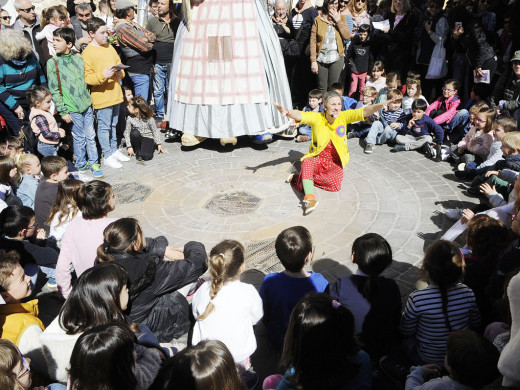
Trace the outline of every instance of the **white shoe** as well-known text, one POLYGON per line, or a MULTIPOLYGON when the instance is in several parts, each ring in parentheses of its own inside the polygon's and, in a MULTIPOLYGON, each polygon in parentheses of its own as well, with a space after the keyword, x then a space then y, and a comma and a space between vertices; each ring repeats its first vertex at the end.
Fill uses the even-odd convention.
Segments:
POLYGON ((114 154, 113 154, 107 158, 104 159, 104 164, 108 166, 109 167, 117 169, 122 168, 123 166, 118 160, 115 152, 114 154))
POLYGON ((125 162, 126 162, 130 161, 130 157, 124 154, 118 149, 114 154, 114 155, 118 161, 125 162))
POLYGON ((462 216, 462 212, 464 211, 460 208, 455 208, 451 209, 447 209, 445 213, 446 217, 451 220, 459 220, 462 216))

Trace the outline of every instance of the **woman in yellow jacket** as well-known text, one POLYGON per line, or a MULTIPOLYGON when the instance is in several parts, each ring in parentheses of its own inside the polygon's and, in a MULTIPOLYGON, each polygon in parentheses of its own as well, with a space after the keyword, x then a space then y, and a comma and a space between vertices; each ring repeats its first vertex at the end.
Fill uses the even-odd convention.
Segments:
POLYGON ((296 123, 310 125, 312 136, 309 152, 302 157, 301 171, 297 178, 292 173, 286 181, 293 184, 296 190, 304 192, 303 204, 305 216, 315 209, 318 203, 313 192, 315 186, 328 191, 340 191, 343 177, 343 170, 349 159, 349 155, 346 132, 347 124, 352 122, 363 121, 367 117, 397 100, 396 98, 377 104, 369 105, 358 109, 342 111, 342 97, 336 92, 331 91, 323 97, 323 113, 309 112, 304 112, 296 110, 288 110, 277 103, 273 103, 282 115, 294 119, 296 123))
POLYGON ((345 16, 340 14, 338 8, 338 0, 324 0, 321 14, 315 18, 311 31, 310 42, 310 49, 311 71, 318 75, 318 88, 324 93, 331 88, 331 85, 339 81, 341 72, 344 64, 344 53, 345 49, 344 40, 351 38, 351 31, 349 30, 345 16))

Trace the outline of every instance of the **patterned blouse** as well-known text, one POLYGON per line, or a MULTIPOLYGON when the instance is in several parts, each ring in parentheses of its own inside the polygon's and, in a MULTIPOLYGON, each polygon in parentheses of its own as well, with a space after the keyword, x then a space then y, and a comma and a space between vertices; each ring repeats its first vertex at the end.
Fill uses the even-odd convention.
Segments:
POLYGON ((132 116, 128 116, 126 124, 126 128, 124 132, 124 137, 126 141, 127 146, 131 146, 130 137, 130 133, 132 128, 136 128, 143 137, 153 138, 157 145, 161 144, 160 136, 159 135, 159 131, 156 125, 154 118, 152 117, 146 121, 132 116))

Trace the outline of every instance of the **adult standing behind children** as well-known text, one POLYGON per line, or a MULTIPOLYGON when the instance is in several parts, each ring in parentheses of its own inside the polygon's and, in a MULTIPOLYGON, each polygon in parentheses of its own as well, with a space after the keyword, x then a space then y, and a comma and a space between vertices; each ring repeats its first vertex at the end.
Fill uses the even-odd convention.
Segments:
POLYGON ((85 80, 84 63, 82 57, 72 54, 71 50, 76 40, 74 30, 67 28, 61 28, 54 31, 54 45, 57 55, 47 62, 47 71, 49 87, 52 94, 56 109, 65 123, 72 123, 72 133, 76 168, 81 172, 92 171, 94 177, 99 178, 103 177, 103 173, 100 168, 99 159, 95 137, 94 120, 94 114, 91 106, 92 102, 85 80))
POLYGON ((323 105, 324 113, 306 112, 295 110, 289 110, 277 103, 273 103, 282 115, 293 119, 298 123, 311 125, 312 133, 312 138, 309 152, 302 157, 302 169, 297 179, 293 183, 294 175, 290 176, 287 181, 294 184, 295 188, 306 193, 303 200, 305 215, 309 214, 317 207, 318 203, 313 192, 315 186, 330 191, 340 191, 343 177, 343 170, 349 159, 346 130, 347 124, 363 120, 380 109, 398 100, 398 98, 352 110, 341 111, 342 103, 342 97, 336 92, 330 92, 323 98, 323 105))
POLYGON ((173 50, 176 30, 180 21, 175 14, 173 10, 173 0, 158 0, 158 15, 149 19, 146 25, 146 29, 157 36, 153 45, 156 55, 154 68, 155 68, 153 83, 154 97, 157 121, 162 121, 165 115, 165 95, 168 89, 173 50))
POLYGON ((149 101, 150 77, 152 73, 154 59, 153 43, 156 39, 155 34, 145 29, 133 21, 136 16, 135 5, 132 0, 117 0, 116 5, 116 16, 115 27, 118 41, 125 64, 129 66, 127 71, 133 84, 134 90, 134 96, 142 96, 145 101, 149 101))
POLYGON ((87 27, 92 40, 81 54, 85 68, 85 81, 91 88, 91 95, 93 106, 96 111, 98 126, 98 138, 104 158, 104 163, 111 168, 122 168, 120 161, 130 161, 129 157, 124 155, 117 148, 116 128, 119 114, 119 107, 123 100, 123 95, 119 81, 124 77, 124 71, 118 67, 121 61, 116 51, 108 42, 107 24, 98 17, 88 20, 87 27))

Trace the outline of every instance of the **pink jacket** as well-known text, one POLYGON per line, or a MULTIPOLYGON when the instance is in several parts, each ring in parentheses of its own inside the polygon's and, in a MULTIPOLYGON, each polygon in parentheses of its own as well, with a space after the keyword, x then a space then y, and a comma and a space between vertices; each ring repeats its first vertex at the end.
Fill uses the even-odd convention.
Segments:
POLYGON ((76 216, 67 226, 63 239, 60 253, 56 267, 56 279, 60 293, 67 298, 71 290, 71 266, 73 266, 78 277, 85 271, 93 266, 96 258, 97 249, 103 242, 103 231, 108 225, 116 220, 115 218, 104 218, 92 220, 87 220, 80 216, 76 216))
MULTIPOLYGON (((446 102, 446 112, 434 118, 433 119, 435 123, 440 124, 445 123, 449 123, 457 113, 457 109, 460 103, 460 98, 456 95, 451 96, 446 102)), ((431 104, 426 110, 426 115, 430 116, 431 110, 438 110, 440 107, 445 97, 441 96, 431 104)))
POLYGON ((478 156, 485 160, 489 155, 491 145, 494 139, 492 133, 485 133, 481 130, 477 130, 473 125, 462 140, 457 145, 459 148, 462 147, 469 152, 478 156))

